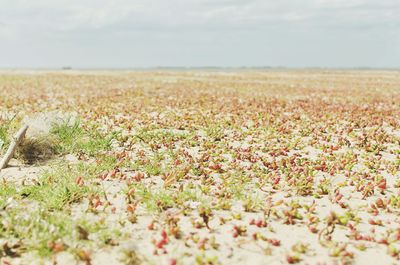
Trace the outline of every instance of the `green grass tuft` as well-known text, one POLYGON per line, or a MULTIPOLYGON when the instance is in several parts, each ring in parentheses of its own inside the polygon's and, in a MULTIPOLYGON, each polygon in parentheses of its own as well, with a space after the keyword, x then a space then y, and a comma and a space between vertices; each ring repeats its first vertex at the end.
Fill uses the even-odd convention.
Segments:
POLYGON ((107 135, 103 135, 95 130, 85 130, 79 121, 77 121, 71 125, 67 123, 55 126, 50 132, 55 136, 56 142, 55 148, 57 153, 64 154, 70 154, 83 153, 90 156, 94 156, 100 152, 107 151, 111 149, 111 144, 112 140, 116 138, 117 135, 114 133, 107 135))

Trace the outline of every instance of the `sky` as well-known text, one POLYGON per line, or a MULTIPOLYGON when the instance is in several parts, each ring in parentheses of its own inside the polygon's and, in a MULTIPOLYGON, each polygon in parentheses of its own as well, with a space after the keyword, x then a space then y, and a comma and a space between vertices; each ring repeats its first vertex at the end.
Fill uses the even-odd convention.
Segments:
POLYGON ((0 68, 58 68, 68 66, 75 68, 109 68, 184 67, 257 67, 262 66, 279 67, 349 67, 400 68, 400 0, 130 0, 0 0, 0 68))

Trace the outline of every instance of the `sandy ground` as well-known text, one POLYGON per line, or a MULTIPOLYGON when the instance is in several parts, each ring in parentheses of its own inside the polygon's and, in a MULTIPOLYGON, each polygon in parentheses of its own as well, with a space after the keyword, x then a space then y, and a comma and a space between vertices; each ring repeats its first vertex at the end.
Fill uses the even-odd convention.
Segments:
MULTIPOLYGON (((222 264, 283 264, 287 263, 285 258, 294 245, 302 242, 307 245, 308 252, 303 258, 303 264, 331 264, 332 260, 330 253, 326 248, 322 247, 319 234, 311 234, 304 221, 298 221, 293 225, 284 224, 279 220, 271 219, 265 228, 260 229, 256 226, 247 226, 252 219, 260 220, 264 217, 262 213, 246 213, 239 202, 229 211, 221 211, 215 212, 208 229, 206 227, 199 229, 193 228, 192 221, 200 218, 195 214, 179 218, 179 225, 185 236, 195 235, 200 238, 209 238, 210 234, 215 237, 215 241, 219 248, 209 251, 209 255, 215 255, 222 264), (232 237, 233 225, 243 225, 248 227, 246 235, 252 235, 260 232, 266 237, 279 240, 279 246, 272 247, 262 242, 257 242, 246 236, 236 238, 232 237), (241 220, 233 220, 232 213, 241 213, 241 220), (227 223, 222 225, 221 218, 227 223)), ((126 209, 127 205, 123 191, 127 189, 125 182, 111 179, 103 183, 111 207, 100 213, 92 216, 93 219, 104 219, 110 229, 117 228, 128 236, 117 246, 99 250, 92 253, 91 264, 124 264, 124 252, 131 250, 139 251, 147 259, 146 263, 157 264, 169 264, 171 259, 167 255, 153 256, 154 246, 151 242, 153 238, 160 238, 159 231, 151 231, 147 228, 154 218, 145 208, 139 206, 136 211, 138 220, 136 224, 126 223, 120 225, 119 221, 127 218, 126 209)), ((359 243, 366 247, 366 251, 357 251, 357 241, 348 239, 349 233, 346 227, 338 226, 331 236, 338 242, 345 242, 349 245, 348 250, 356 252, 353 264, 391 264, 395 261, 387 254, 386 247, 374 242, 359 243)), ((331 211, 340 214, 346 211, 326 197, 319 199, 294 196, 287 198, 284 192, 276 191, 265 192, 272 202, 282 202, 295 201, 302 205, 315 205, 315 216, 328 217, 331 211)), ((26 167, 14 159, 8 168, 0 172, 0 181, 15 182, 19 185, 33 185, 42 171, 48 169, 44 166, 40 167, 31 166, 26 167)), ((380 196, 371 196, 366 200, 362 200, 360 194, 355 194, 348 190, 342 190, 343 200, 349 204, 350 208, 355 210, 357 216, 363 220, 367 220, 375 217, 367 212, 367 206, 380 196)), ((200 244, 189 239, 184 242, 172 239, 165 249, 176 257, 180 257, 181 264, 191 264, 193 248, 200 244)), ((389 228, 397 229, 399 221, 398 211, 391 213, 380 213, 377 218, 383 222, 382 227, 371 226, 367 223, 361 223, 361 233, 371 233, 371 229, 375 230, 372 234, 378 236, 389 228)), ((62 252, 43 264, 85 264, 79 261, 70 253, 62 252)), ((77 219, 88 211, 89 206, 86 200, 75 206, 72 215, 77 219)), ((38 260, 34 255, 26 254, 20 259, 14 260, 12 264, 37 264, 38 260)), ((180 216, 180 212, 176 210, 168 210, 155 219, 162 224, 170 216, 180 216)), ((188 202, 189 207, 196 209, 199 204, 195 202, 188 202)), ((147 179, 148 183, 154 187, 155 179, 147 179)), ((396 191, 388 190, 388 195, 396 191)), ((276 209, 283 208, 284 204, 276 209)))
MULTIPOLYGON (((127 216, 126 209, 127 205, 124 192, 128 187, 125 180, 107 179, 103 184, 110 206, 91 217, 95 219, 103 219, 110 229, 118 229, 127 237, 116 246, 94 251, 91 256, 91 264, 124 264, 124 253, 130 250, 138 251, 145 257, 146 263, 157 264, 170 264, 171 258, 166 255, 154 256, 154 246, 151 242, 155 238, 160 238, 160 231, 149 231, 148 226, 154 219, 162 225, 171 216, 179 216, 179 226, 187 239, 184 241, 171 239, 170 243, 165 247, 166 252, 178 257, 182 264, 191 264, 193 248, 199 247, 199 239, 214 237, 218 248, 214 249, 206 243, 205 248, 211 248, 207 255, 215 255, 222 264, 283 264, 287 263, 286 257, 296 244, 306 244, 307 252, 302 258, 302 263, 309 264, 332 264, 331 251, 321 245, 321 235, 317 233, 311 233, 305 222, 301 220, 297 221, 292 225, 285 224, 278 218, 270 218, 266 227, 260 229, 256 226, 248 225, 252 219, 263 220, 264 213, 249 213, 244 210, 240 202, 236 203, 230 211, 215 211, 208 228, 195 229, 191 223, 200 217, 196 214, 192 214, 182 217, 180 211, 172 209, 168 210, 157 216, 148 213, 144 207, 139 206, 136 211, 137 215, 137 222, 133 224, 126 222, 121 226, 120 220, 125 220, 127 216), (256 233, 260 233, 268 238, 279 240, 279 246, 274 246, 253 240, 248 236, 256 233), (234 225, 248 227, 244 236, 233 238, 232 233, 234 225), (235 220, 232 213, 241 213, 241 220, 235 220), (198 238, 195 243, 191 238, 194 234, 198 238)), ((276 210, 285 209, 288 202, 295 202, 301 205, 316 205, 313 214, 320 217, 328 217, 333 210, 336 214, 343 214, 351 208, 357 217, 363 220, 369 220, 376 217, 367 212, 368 205, 374 202, 380 196, 372 196, 363 200, 361 194, 352 192, 350 188, 340 190, 343 197, 342 201, 349 205, 345 209, 332 202, 332 198, 324 197, 319 199, 300 196, 288 196, 289 188, 281 191, 272 189, 265 192, 256 191, 260 197, 267 197, 272 204, 277 204, 276 210)), ((393 258, 388 255, 386 247, 374 242, 357 243, 359 241, 349 239, 350 234, 346 226, 338 226, 331 235, 336 241, 348 245, 347 251, 356 252, 353 264, 394 264, 393 258), (358 245, 365 247, 365 251, 359 251, 358 245)), ((14 182, 18 185, 33 185, 42 171, 48 170, 47 166, 26 166, 16 160, 12 160, 9 167, 0 172, 0 181, 14 182)), ((397 229, 399 221, 399 215, 396 211, 381 213, 377 216, 382 222, 382 226, 373 226, 367 223, 361 222, 359 231, 378 237, 390 228, 397 229)), ((84 264, 84 262, 77 261, 72 254, 62 252, 44 264, 84 264)), ((74 218, 79 219, 83 214, 87 214, 89 207, 89 202, 85 199, 82 203, 75 205, 72 214, 74 218)), ((148 177, 144 180, 151 189, 161 188, 164 182, 161 178, 148 177)), ((37 264, 37 258, 27 253, 20 261, 16 260, 11 264, 37 264)), ((309 147, 305 147, 306 153, 311 157, 317 158, 318 152, 309 147)), ((194 201, 188 201, 187 205, 194 210, 198 207, 199 203, 194 201)), ((67 163, 76 163, 78 159, 71 155, 66 158, 67 163)), ((395 189, 387 189, 386 194, 397 194, 395 189)), ((339 182, 344 181, 343 177, 338 176, 335 181, 339 182)), ((126 171, 128 176, 135 172, 126 171)), ((389 187, 394 184, 388 183, 389 187)), ((388 155, 386 159, 392 158, 388 155)))
MULTIPOLYGON (((70 218, 77 222, 82 218, 105 225, 107 231, 117 230, 119 234, 106 244, 100 244, 101 234, 91 233, 86 240, 75 242, 65 241, 72 247, 87 250, 87 259, 67 250, 57 252, 46 258, 40 258, 32 252, 26 252, 17 258, 2 257, 3 264, 136 264, 128 257, 135 254, 142 263, 149 264, 352 264, 397 264, 400 255, 399 196, 399 146, 400 140, 398 93, 400 78, 397 73, 379 72, 337 72, 329 73, 322 72, 236 73, 166 73, 114 74, 104 77, 105 73, 64 76, 51 73, 55 85, 40 75, 26 78, 39 78, 39 83, 44 81, 42 98, 51 90, 61 106, 74 103, 77 114, 89 123, 94 121, 101 125, 95 128, 101 132, 119 131, 121 137, 113 141, 112 149, 105 155, 118 158, 122 155, 126 161, 143 161, 145 166, 137 168, 124 165, 85 180, 88 186, 100 187, 103 192, 94 207, 91 196, 71 205, 70 218), (159 192, 164 192, 173 201, 180 195, 183 199, 174 206, 159 210, 149 209, 143 190, 147 190, 156 200, 163 201, 159 192), (153 156, 161 153, 166 155, 160 160, 162 172, 157 174, 145 167, 153 156), (75 89, 60 89, 58 84, 63 82, 72 86, 78 83, 86 89, 82 97, 75 89), (174 173, 184 171, 186 166, 202 171, 196 175, 193 170, 185 173, 183 177, 169 178, 174 173), (203 204, 211 208, 207 226, 201 212, 203 204), (138 138, 143 128, 150 132, 148 142, 138 138), (91 90, 92 82, 110 89, 91 90), (219 204, 228 200, 232 207, 224 207, 219 204), (134 195, 131 202, 127 198, 131 189, 134 195), (195 87, 188 93, 186 87, 195 87), (378 144, 380 149, 371 151, 378 144)), ((28 166, 13 159, 10 167, 0 172, 0 182, 12 183, 18 187, 36 184, 41 175, 52 168, 52 160, 42 166, 28 166)), ((72 168, 80 163, 87 165, 99 162, 96 154, 91 157, 80 152, 55 158, 72 168)), ((48 119, 42 119, 39 127, 49 132, 48 119)), ((33 108, 43 109, 41 104, 32 103, 33 108)))

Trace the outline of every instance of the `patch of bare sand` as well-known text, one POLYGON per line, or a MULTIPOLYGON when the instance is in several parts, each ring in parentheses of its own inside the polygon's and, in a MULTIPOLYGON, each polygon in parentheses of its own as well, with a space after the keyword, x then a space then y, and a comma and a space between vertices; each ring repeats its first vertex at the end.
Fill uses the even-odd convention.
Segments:
POLYGON ((33 166, 26 165, 15 159, 12 159, 7 168, 0 171, 0 181, 13 183, 19 185, 25 185, 34 184, 42 171, 48 168, 47 166, 37 166, 31 165, 33 166))

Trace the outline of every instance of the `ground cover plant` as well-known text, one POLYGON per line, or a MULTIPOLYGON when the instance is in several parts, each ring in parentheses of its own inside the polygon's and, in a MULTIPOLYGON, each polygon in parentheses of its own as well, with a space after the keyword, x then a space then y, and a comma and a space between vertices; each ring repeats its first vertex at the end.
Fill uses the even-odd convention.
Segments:
POLYGON ((0 172, 0 259, 2 264, 302 264, 398 264, 400 257, 400 73, 395 71, 308 71, 178 72, 68 72, 5 72, 0 75, 0 155, 4 152, 12 136, 27 116, 55 111, 74 114, 78 118, 73 122, 54 125, 41 147, 51 151, 52 156, 38 161, 28 155, 32 145, 21 146, 14 165, 0 172))

